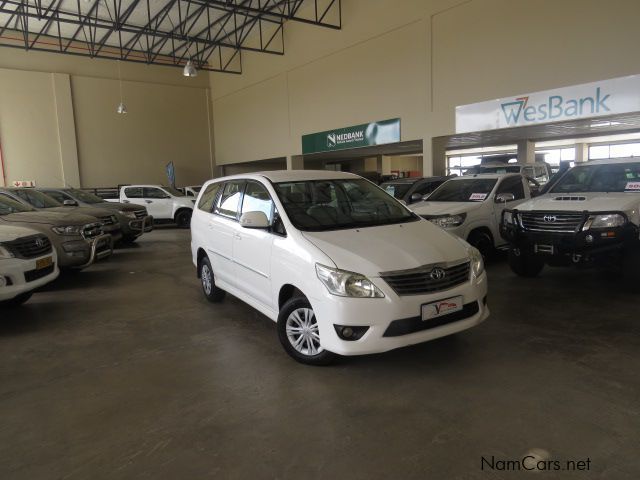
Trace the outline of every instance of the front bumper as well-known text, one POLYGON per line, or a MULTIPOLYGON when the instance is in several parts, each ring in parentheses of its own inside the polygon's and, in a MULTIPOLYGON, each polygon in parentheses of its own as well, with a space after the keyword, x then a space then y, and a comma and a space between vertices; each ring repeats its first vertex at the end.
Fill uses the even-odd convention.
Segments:
POLYGON ((119 224, 111 225, 107 225, 103 226, 103 231, 105 234, 109 234, 112 238, 114 243, 119 241, 123 238, 123 233, 120 224, 118 223, 119 224))
POLYGON ((113 253, 113 238, 108 234, 102 234, 89 240, 73 237, 73 240, 62 242, 61 247, 58 251, 59 264, 61 268, 69 268, 80 269, 85 268, 97 261, 107 258, 113 253))
POLYGON ((341 355, 357 355, 383 352, 406 346, 424 342, 465 330, 479 324, 489 316, 489 310, 485 302, 487 294, 487 277, 485 271, 479 278, 471 280, 447 290, 423 295, 409 295, 399 296, 380 278, 371 279, 384 294, 385 298, 351 298, 339 297, 329 294, 323 285, 319 285, 321 296, 310 299, 318 322, 323 348, 341 355), (454 317, 445 316, 425 321, 421 320, 421 305, 461 295, 465 306, 461 314, 454 317), (360 339, 353 341, 344 340, 339 337, 333 325, 352 326, 368 326, 369 328, 360 339))
POLYGON ((153 230, 153 217, 149 215, 134 219, 130 219, 129 217, 121 216, 120 218, 122 229, 122 233, 124 237, 129 238, 135 238, 145 233, 149 232, 153 230))
POLYGON ((31 259, 23 259, 13 258, 0 260, 0 286, 0 301, 10 300, 21 294, 32 291, 54 280, 59 274, 56 256, 52 252, 43 256, 31 259), (53 262, 50 266, 38 269, 37 262, 48 257, 52 257, 53 262))

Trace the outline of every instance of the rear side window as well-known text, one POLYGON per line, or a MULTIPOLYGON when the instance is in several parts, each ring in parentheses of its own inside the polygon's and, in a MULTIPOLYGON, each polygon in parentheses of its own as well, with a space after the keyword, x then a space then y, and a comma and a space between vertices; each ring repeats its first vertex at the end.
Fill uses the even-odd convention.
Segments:
POLYGON ((245 191, 243 199, 242 212, 243 213, 254 211, 261 211, 266 215, 270 222, 272 221, 273 209, 273 202, 268 192, 264 186, 256 182, 248 182, 245 191))
POLYGON ((205 190, 202 195, 198 204, 198 208, 203 211, 210 212, 212 211, 213 204, 220 189, 221 183, 211 183, 205 190))
POLYGON ((140 187, 133 187, 129 188, 125 188, 124 192, 126 197, 131 198, 142 198, 142 188, 140 187))
POLYGON ((237 218, 237 215, 245 181, 232 181, 225 184, 223 192, 220 196, 216 206, 215 213, 232 218, 237 218))
POLYGON ((504 180, 498 188, 496 194, 509 193, 514 194, 514 200, 524 199, 524 188, 523 183, 520 177, 511 177, 504 180))

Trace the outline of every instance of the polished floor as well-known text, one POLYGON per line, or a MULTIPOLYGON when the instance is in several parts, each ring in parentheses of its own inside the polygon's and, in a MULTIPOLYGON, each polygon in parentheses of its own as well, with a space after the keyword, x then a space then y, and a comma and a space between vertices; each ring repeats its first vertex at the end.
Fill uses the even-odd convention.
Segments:
POLYGON ((491 319, 478 327, 460 335, 380 355, 343 359, 332 367, 316 368, 299 365, 285 356, 277 340, 274 324, 249 307, 230 297, 221 305, 208 304, 202 296, 190 261, 188 232, 163 228, 143 237, 135 247, 118 251, 111 260, 59 280, 19 310, 0 312, 0 479, 318 479, 480 479, 529 477, 530 473, 504 471, 530 451, 539 459, 587 462, 589 469, 576 472, 552 471, 531 478, 640 479, 640 296, 626 293, 612 275, 548 268, 539 279, 516 279, 502 260, 489 265, 491 319))

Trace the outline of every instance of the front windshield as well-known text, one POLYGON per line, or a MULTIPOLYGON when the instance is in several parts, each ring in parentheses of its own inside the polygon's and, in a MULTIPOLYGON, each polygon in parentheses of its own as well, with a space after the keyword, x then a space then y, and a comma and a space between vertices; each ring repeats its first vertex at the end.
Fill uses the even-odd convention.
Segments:
POLYGON ((184 193, 172 187, 168 187, 164 186, 161 188, 163 189, 167 192, 176 197, 184 197, 185 195, 184 193))
POLYGON ((611 192, 640 192, 640 162, 636 163, 627 163, 592 165, 577 166, 567 171, 564 175, 554 186, 551 190, 551 193, 562 193, 611 192))
POLYGON ((81 190, 73 189, 68 191, 70 195, 74 197, 82 202, 92 204, 104 203, 106 201, 94 194, 81 190))
POLYGON ((0 195, 0 216, 21 212, 31 212, 36 210, 28 206, 24 205, 9 198, 3 195, 0 195))
POLYGON ((380 187, 384 189, 388 194, 393 196, 398 199, 403 198, 409 190, 413 184, 404 182, 405 183, 397 183, 389 182, 381 185, 380 187))
POLYGON ((18 189, 12 192, 35 208, 50 208, 59 207, 63 204, 43 193, 33 189, 18 189))
POLYGON ((363 179, 337 179, 335 180, 318 180, 283 182, 275 184, 275 189, 291 222, 300 230, 311 231, 321 231, 375 226, 409 222, 419 219, 378 187, 363 179))
POLYGON ((473 202, 484 201, 490 194, 497 182, 497 179, 487 178, 464 178, 457 180, 451 180, 444 183, 428 197, 428 201, 453 202, 473 202))

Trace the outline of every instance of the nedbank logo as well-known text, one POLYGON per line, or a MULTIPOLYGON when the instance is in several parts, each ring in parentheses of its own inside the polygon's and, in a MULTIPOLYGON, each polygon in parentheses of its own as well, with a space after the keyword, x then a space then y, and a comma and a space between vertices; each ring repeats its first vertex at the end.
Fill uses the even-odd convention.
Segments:
POLYGON ((364 130, 357 130, 357 131, 341 133, 338 134, 334 133, 327 133, 327 148, 333 148, 339 145, 347 144, 357 142, 361 142, 365 140, 364 130))
POLYGON ((545 102, 529 105, 530 96, 516 98, 512 101, 506 102, 501 104, 501 108, 507 125, 514 126, 526 123, 583 116, 584 114, 588 116, 611 111, 607 103, 611 95, 609 94, 604 95, 600 87, 596 87, 594 95, 577 98, 571 98, 567 99, 561 95, 550 95, 545 102))
POLYGON ((334 133, 330 133, 328 134, 327 135, 327 147, 331 148, 336 146, 336 136, 334 133))

